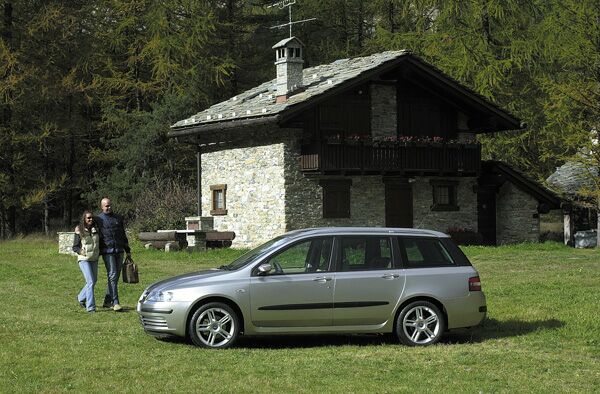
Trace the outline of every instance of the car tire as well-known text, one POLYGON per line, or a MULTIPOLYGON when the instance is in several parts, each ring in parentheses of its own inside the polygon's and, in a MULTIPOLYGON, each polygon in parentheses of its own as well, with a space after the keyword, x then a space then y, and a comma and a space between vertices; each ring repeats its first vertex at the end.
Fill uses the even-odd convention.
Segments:
POLYGON ((444 315, 437 306, 430 302, 421 300, 412 302, 404 307, 398 316, 396 323, 396 335, 400 342, 409 346, 427 346, 437 343, 441 338, 445 330, 446 324, 444 315))
POLYGON ((193 343, 197 346, 214 349, 222 349, 227 348, 233 345, 239 336, 240 328, 239 319, 236 312, 231 307, 226 304, 218 302, 210 302, 197 309, 190 320, 188 328, 190 337, 193 343))

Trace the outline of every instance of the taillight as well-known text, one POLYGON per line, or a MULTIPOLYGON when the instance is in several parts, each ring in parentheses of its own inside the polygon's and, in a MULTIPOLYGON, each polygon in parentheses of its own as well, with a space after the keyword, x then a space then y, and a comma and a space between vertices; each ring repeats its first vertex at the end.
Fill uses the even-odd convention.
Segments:
POLYGON ((469 291, 481 291, 481 282, 479 276, 474 276, 476 277, 470 277, 468 281, 469 285, 469 291))

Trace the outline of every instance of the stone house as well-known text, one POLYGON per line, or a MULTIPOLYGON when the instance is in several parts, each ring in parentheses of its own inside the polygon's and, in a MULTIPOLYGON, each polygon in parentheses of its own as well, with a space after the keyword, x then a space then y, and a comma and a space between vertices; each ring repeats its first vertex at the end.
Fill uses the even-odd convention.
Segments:
POLYGON ((199 204, 198 211, 216 230, 236 232, 232 247, 251 247, 292 229, 327 226, 375 226, 428 228, 446 232, 450 230, 468 230, 481 233, 484 243, 491 244, 539 240, 539 213, 560 203, 535 185, 519 179, 501 163, 482 163, 477 134, 521 129, 521 121, 407 51, 390 51, 303 69, 303 44, 293 36, 274 45, 276 78, 209 108, 172 126, 169 137, 197 146, 199 204))
POLYGON ((585 190, 594 190, 594 179, 598 179, 598 171, 596 168, 588 167, 580 162, 574 161, 567 161, 546 179, 546 183, 561 196, 564 202, 562 205, 562 231, 565 244, 573 245, 575 232, 593 229, 598 229, 598 223, 599 213, 595 201, 583 192, 585 190))

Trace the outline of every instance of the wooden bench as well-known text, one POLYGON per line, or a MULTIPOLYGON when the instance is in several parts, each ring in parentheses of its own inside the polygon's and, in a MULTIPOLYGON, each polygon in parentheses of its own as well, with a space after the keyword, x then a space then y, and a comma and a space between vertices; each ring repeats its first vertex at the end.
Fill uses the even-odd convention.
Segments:
POLYGON ((208 248, 215 248, 230 247, 235 236, 235 233, 226 231, 225 232, 210 230, 160 230, 157 232, 143 232, 139 233, 139 237, 140 241, 144 242, 146 247, 151 247, 159 249, 165 249, 166 251, 187 249, 192 250, 205 250, 208 248))
POLYGON ((181 250, 187 248, 188 244, 185 234, 180 234, 176 231, 165 231, 161 232, 141 232, 138 237, 145 245, 148 248, 165 249, 166 251, 177 250, 181 250))

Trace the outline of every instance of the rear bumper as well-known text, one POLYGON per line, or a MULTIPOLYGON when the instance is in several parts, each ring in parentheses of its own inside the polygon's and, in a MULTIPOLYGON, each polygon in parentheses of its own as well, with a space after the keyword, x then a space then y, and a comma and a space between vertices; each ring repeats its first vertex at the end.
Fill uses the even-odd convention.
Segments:
POLYGON ((483 323, 487 315, 487 308, 486 299, 484 293, 479 291, 480 292, 470 292, 468 296, 456 299, 445 300, 444 304, 447 310, 448 316, 448 324, 447 328, 450 329, 479 326, 483 323))

